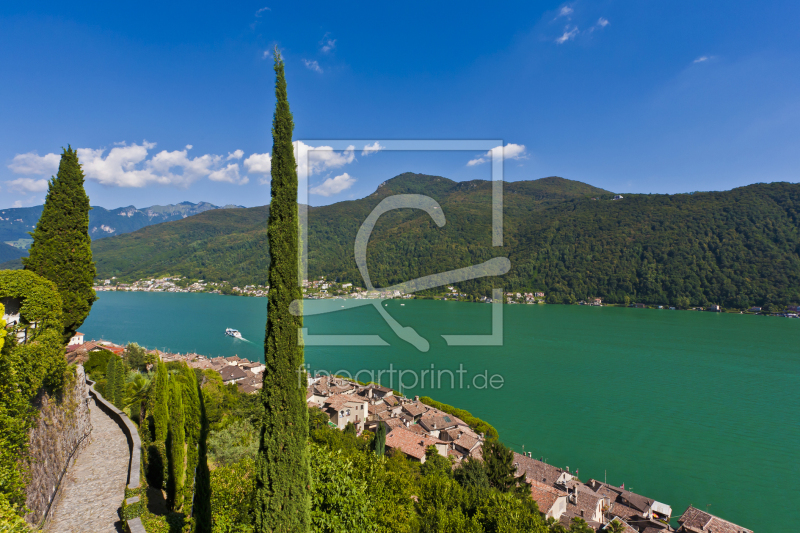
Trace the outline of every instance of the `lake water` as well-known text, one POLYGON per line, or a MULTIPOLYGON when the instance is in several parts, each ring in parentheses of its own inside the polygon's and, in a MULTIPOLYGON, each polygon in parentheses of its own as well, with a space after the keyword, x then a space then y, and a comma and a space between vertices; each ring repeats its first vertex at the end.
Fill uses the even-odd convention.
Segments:
MULTIPOLYGON (((552 305, 505 305, 503 346, 447 346, 441 335, 491 333, 491 305, 451 302, 393 300, 385 308, 402 326, 411 326, 431 343, 427 354, 398 339, 374 307, 365 307, 305 318, 309 334, 380 334, 388 346, 306 346, 306 360, 312 371, 405 370, 403 393, 424 395, 466 409, 495 426, 506 444, 572 470, 578 469, 581 480, 602 479, 671 505, 677 517, 691 504, 761 533, 794 531, 800 497, 800 320, 697 312, 552 305), (454 388, 446 371, 431 390, 430 368, 453 372, 454 388), (429 370, 415 387, 412 371, 429 370), (477 375, 484 373, 490 378, 495 375, 493 388, 477 375)), ((182 352, 262 359, 266 299, 199 294, 101 293, 81 331, 93 338, 182 352), (226 327, 238 328, 247 340, 237 340, 223 335, 226 327)), ((384 372, 381 381, 388 386, 390 374, 384 372)), ((397 372, 390 386, 399 388, 397 372)))

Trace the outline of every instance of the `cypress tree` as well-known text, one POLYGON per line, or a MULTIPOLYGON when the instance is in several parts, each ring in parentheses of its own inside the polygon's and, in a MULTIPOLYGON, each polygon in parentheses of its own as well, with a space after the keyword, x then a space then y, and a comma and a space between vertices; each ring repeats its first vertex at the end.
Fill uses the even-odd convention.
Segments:
POLYGON ((186 472, 184 486, 184 501, 192 502, 192 497, 199 457, 198 443, 199 443, 202 422, 201 417, 198 380, 195 371, 183 362, 180 371, 180 381, 183 398, 185 438, 187 444, 186 451, 186 472))
POLYGON ((63 334, 66 342, 77 331, 88 315, 96 296, 92 286, 96 273, 90 246, 91 240, 88 233, 90 204, 84 188, 84 177, 76 151, 69 147, 62 152, 57 176, 50 180, 42 214, 32 234, 33 240, 28 257, 22 259, 25 269, 30 270, 54 282, 57 286, 62 299, 64 329, 63 334))
POLYGON ((168 409, 167 405, 168 397, 168 374, 165 364, 158 362, 153 392, 154 396, 153 416, 154 420, 154 442, 165 442, 167 437, 168 423, 168 409))
POLYGON ((307 447, 308 431, 308 415, 305 397, 306 390, 298 375, 303 363, 303 349, 298 344, 298 332, 302 325, 302 317, 292 315, 289 310, 291 302, 303 298, 298 281, 299 223, 297 201, 298 183, 292 142, 293 122, 287 98, 284 64, 276 46, 275 50, 276 102, 272 131, 273 137, 271 198, 268 226, 268 239, 270 255, 268 309, 265 342, 265 370, 261 395, 263 418, 257 467, 254 513, 256 533, 278 532, 287 533, 308 532, 310 525, 310 465, 307 447))
POLYGON ((115 401, 114 403, 119 409, 123 409, 125 397, 125 381, 126 375, 124 363, 120 357, 114 356, 115 368, 115 401))
POLYGON ((116 366, 113 357, 109 359, 106 368, 106 380, 103 394, 106 400, 115 405, 116 381, 115 375, 116 371, 116 366))
POLYGON ((202 391, 198 384, 198 392, 200 415, 200 431, 198 447, 198 465, 196 475, 192 514, 195 526, 194 533, 211 533, 212 529, 211 506, 211 490, 210 473, 207 460, 207 440, 209 429, 209 425, 205 409, 202 391))
POLYGON ((168 501, 172 510, 179 511, 183 505, 183 489, 185 478, 185 423, 182 398, 182 387, 177 379, 169 379, 169 410, 168 447, 167 452, 169 456, 168 501))
POLYGON ((378 427, 372 444, 372 448, 375 454, 379 456, 383 456, 385 452, 386 426, 381 422, 378 427))

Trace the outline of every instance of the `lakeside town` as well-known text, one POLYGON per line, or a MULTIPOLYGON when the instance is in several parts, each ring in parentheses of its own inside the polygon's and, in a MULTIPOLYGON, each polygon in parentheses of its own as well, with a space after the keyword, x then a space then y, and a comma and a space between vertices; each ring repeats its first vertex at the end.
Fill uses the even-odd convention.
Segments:
MULTIPOLYGON (((233 286, 226 281, 216 282, 201 280, 193 280, 180 276, 166 276, 158 278, 142 279, 127 284, 113 277, 95 284, 93 288, 97 292, 119 291, 124 292, 191 293, 203 293, 258 297, 268 297, 269 286, 257 285, 233 286)), ((305 299, 410 299, 421 298, 417 295, 391 291, 367 290, 347 282, 327 281, 324 276, 314 280, 303 280, 302 291, 305 299)), ((764 315, 788 318, 800 318, 800 305, 790 305, 782 309, 767 309, 760 306, 753 306, 744 310, 727 310, 718 305, 712 304, 705 307, 688 307, 686 311, 729 312, 743 314, 764 315)), ((493 303, 492 298, 486 296, 474 298, 453 286, 445 286, 440 294, 426 298, 449 301, 493 303)), ((546 304, 546 294, 540 291, 528 292, 504 292, 505 304, 546 304)), ((606 304, 601 297, 575 301, 573 304, 599 307, 610 306, 666 310, 678 310, 675 306, 649 304, 630 302, 623 304, 606 304)))
MULTIPOLYGON (((386 432, 385 445, 387 450, 402 454, 410 460, 424 463, 432 452, 450 460, 454 469, 467 459, 482 460, 482 450, 489 437, 451 412, 448 406, 434 407, 429 399, 409 398, 390 388, 374 383, 361 383, 340 376, 319 375, 307 376, 306 403, 324 414, 330 426, 341 431, 351 428, 359 435, 366 431, 376 433, 381 425, 386 432)), ((677 519, 678 528, 672 527, 673 508, 668 504, 618 486, 594 479, 581 480, 578 469, 563 468, 549 464, 543 458, 534 458, 532 452, 513 452, 515 475, 525 480, 541 514, 550 523, 559 523, 567 528, 579 518, 595 531, 613 530, 628 533, 753 533, 750 530, 690 505, 677 519)), ((181 354, 148 350, 151 360, 166 363, 183 363, 199 371, 212 371, 218 374, 223 384, 236 388, 241 394, 256 394, 261 390, 265 364, 236 356, 210 358, 196 353, 181 354)), ((85 360, 91 352, 108 351, 122 358, 127 347, 103 340, 86 341, 83 333, 77 333, 67 346, 67 358, 72 361, 85 360)))

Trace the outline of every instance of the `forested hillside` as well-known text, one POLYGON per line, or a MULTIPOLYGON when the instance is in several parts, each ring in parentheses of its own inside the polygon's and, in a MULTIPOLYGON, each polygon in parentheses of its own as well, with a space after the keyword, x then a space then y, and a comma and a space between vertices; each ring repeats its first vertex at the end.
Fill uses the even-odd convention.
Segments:
MULTIPOLYGON (((476 295, 489 294, 491 287, 501 286, 506 290, 544 290, 550 302, 567 302, 599 296, 613 303, 633 301, 684 306, 714 303, 739 308, 757 304, 782 304, 800 301, 800 185, 787 183, 757 184, 728 191, 670 195, 628 195, 616 201, 611 193, 581 183, 557 178, 504 184, 504 247, 491 247, 491 181, 454 182, 445 178, 405 173, 382 184, 375 193, 363 199, 309 209, 309 276, 323 275, 363 285, 353 257, 353 243, 360 224, 383 197, 400 193, 427 194, 439 202, 448 222, 441 229, 422 211, 406 209, 385 214, 376 224, 368 249, 368 266, 374 285, 379 287, 504 256, 511 260, 511 271, 500 280, 485 278, 460 284, 464 291, 476 295)), ((169 273, 213 281, 265 284, 268 260, 266 245, 267 206, 248 209, 211 211, 186 219, 148 227, 136 232, 92 243, 99 276, 134 279, 169 273)))

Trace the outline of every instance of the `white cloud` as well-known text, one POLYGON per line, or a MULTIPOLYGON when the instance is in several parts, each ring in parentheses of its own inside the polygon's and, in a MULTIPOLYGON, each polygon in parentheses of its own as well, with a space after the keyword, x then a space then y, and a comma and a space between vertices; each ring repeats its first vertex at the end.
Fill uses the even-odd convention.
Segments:
POLYGON ((255 174, 269 175, 271 171, 271 157, 269 153, 259 154, 255 153, 244 160, 243 164, 248 173, 255 174))
POLYGON ((262 13, 266 11, 270 11, 272 10, 268 7, 263 7, 259 9, 258 9, 255 14, 258 17, 262 16, 262 13))
POLYGON ((321 51, 324 53, 328 53, 334 49, 336 45, 336 39, 329 39, 329 33, 326 33, 322 40, 319 44, 321 45, 321 51))
MULTIPOLYGON (((168 151, 164 150, 151 156, 149 154, 156 144, 144 141, 140 144, 115 143, 111 149, 78 148, 77 152, 86 179, 110 186, 139 188, 154 184, 186 187, 203 177, 213 181, 244 184, 250 179, 239 175, 239 162, 245 153, 238 149, 225 156, 210 154, 190 157, 187 152, 193 148, 189 143, 183 150, 168 151), (225 161, 235 161, 226 166, 225 161)), ((53 153, 41 156, 32 152, 25 154, 18 154, 9 167, 15 174, 35 174, 46 175, 57 169, 61 157, 53 153)), ((42 179, 20 178, 7 183, 10 189, 31 192, 47 190, 47 180, 42 179)), ((263 161, 256 165, 258 153, 245 160, 245 169, 254 166, 256 172, 263 167, 263 161)), ((267 153, 266 173, 269 172, 269 157, 267 153)))
POLYGON ((708 61, 714 57, 712 56, 701 56, 694 60, 693 63, 699 63, 708 61))
POLYGON ((597 23, 598 26, 602 27, 606 27, 609 23, 610 22, 606 19, 602 17, 600 17, 597 23))
POLYGON ((46 191, 48 187, 48 179, 19 178, 14 180, 6 182, 8 189, 22 193, 41 192, 46 191))
POLYGON ((271 54, 269 50, 265 50, 262 55, 262 59, 266 59, 270 57, 271 54))
POLYGON ((20 200, 16 200, 12 205, 12 208, 19 208, 23 207, 22 203, 20 200))
POLYGON ((303 59, 303 61, 306 67, 311 70, 320 73, 324 72, 323 71, 316 60, 312 61, 306 60, 308 59, 303 59))
POLYGON ((328 146, 313 147, 305 144, 301 141, 294 141, 295 157, 298 167, 298 175, 312 175, 317 174, 328 169, 339 168, 354 161, 355 157, 355 146, 351 145, 344 151, 334 151, 332 147, 328 146))
POLYGON ((310 189, 310 193, 322 196, 327 197, 343 192, 353 186, 357 180, 346 173, 340 175, 333 178, 328 178, 320 185, 310 189))
POLYGON ((60 160, 60 156, 54 153, 50 153, 40 157, 35 151, 23 154, 17 154, 8 166, 11 171, 16 174, 31 175, 45 175, 54 174, 57 172, 60 160))
POLYGON ((466 164, 469 166, 473 166, 491 161, 492 161, 492 156, 497 157, 502 157, 505 161, 510 159, 514 160, 527 159, 528 157, 525 146, 523 145, 508 143, 505 147, 501 146, 496 147, 479 157, 471 160, 466 164))
POLYGON ((574 11, 571 7, 567 6, 563 6, 560 10, 558 16, 561 17, 567 17, 573 13, 574 11))
POLYGON ((361 154, 363 156, 367 156, 371 154, 379 151, 385 149, 385 146, 380 145, 378 141, 376 141, 372 144, 365 145, 361 154))
POLYGON ((240 177, 239 172, 239 167, 238 163, 231 163, 225 167, 214 171, 209 174, 209 179, 218 182, 225 182, 234 184, 243 185, 249 182, 249 177, 240 177))
POLYGON ((570 31, 569 26, 566 26, 563 34, 554 41, 558 44, 562 44, 570 40, 574 39, 578 32, 577 26, 573 27, 570 31))
POLYGON ((198 179, 209 176, 221 161, 222 156, 209 154, 193 158, 188 157, 188 147, 181 151, 161 151, 147 161, 148 151, 155 147, 155 143, 145 142, 140 145, 134 144, 114 147, 104 157, 105 149, 78 149, 78 155, 87 178, 105 185, 125 187, 141 187, 151 184, 172 185, 180 187, 186 187, 198 179), (172 169, 179 169, 181 173, 175 173, 172 169))

